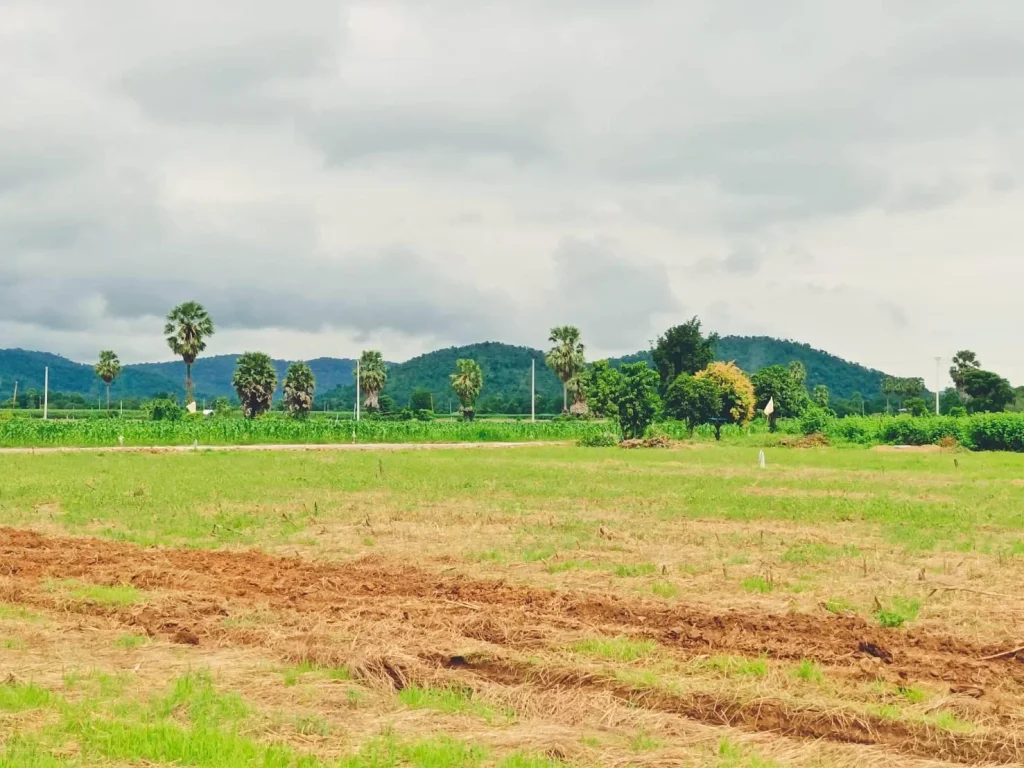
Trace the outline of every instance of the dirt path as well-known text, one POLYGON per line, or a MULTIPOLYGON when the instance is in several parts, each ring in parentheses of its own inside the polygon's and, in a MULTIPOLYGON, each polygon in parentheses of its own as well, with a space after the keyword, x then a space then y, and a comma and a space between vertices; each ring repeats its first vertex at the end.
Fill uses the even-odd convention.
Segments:
POLYGON ((564 446, 573 444, 565 441, 536 441, 530 442, 437 443, 363 443, 305 444, 156 446, 51 447, 32 447, 0 448, 0 455, 11 454, 99 453, 170 453, 196 451, 252 452, 269 451, 382 451, 443 450, 488 449, 564 446))
POLYGON ((291 659, 350 664, 362 654, 361 670, 397 688, 419 681, 456 680, 471 686, 494 685, 539 699, 560 695, 598 711, 607 697, 632 707, 700 723, 838 744, 872 745, 903 755, 975 763, 1015 764, 1024 760, 1024 742, 1014 713, 1024 698, 1024 667, 1014 655, 984 660, 1000 650, 941 633, 884 630, 856 617, 726 611, 583 592, 561 592, 488 580, 445 575, 376 557, 338 563, 276 557, 255 551, 211 551, 151 549, 96 539, 45 536, 29 531, 0 528, 0 600, 80 613, 99 614, 183 644, 249 645, 269 648, 291 659), (681 691, 633 684, 602 668, 579 666, 563 650, 579 636, 654 639, 662 653, 683 662, 714 654, 792 661, 809 658, 836 670, 873 679, 942 681, 952 691, 999 686, 1013 698, 982 733, 959 733, 924 722, 894 719, 831 706, 793 703, 780 698, 742 699, 722 687, 681 691), (147 600, 132 606, 66 601, 46 586, 64 578, 109 585, 130 584, 146 592, 147 600), (254 613, 264 618, 242 627, 225 620, 254 613))

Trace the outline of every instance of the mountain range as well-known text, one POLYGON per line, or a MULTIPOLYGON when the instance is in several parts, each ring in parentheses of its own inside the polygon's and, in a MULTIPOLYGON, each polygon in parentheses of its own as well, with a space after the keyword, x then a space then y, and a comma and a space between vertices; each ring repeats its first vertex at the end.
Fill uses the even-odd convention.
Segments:
MULTIPOLYGON (((451 393, 447 379, 459 358, 473 358, 480 364, 484 375, 484 388, 480 399, 501 398, 506 401, 529 397, 531 364, 535 362, 537 391, 543 398, 561 397, 561 384, 544 363, 544 351, 494 342, 437 350, 400 363, 389 363, 389 378, 385 390, 401 407, 407 404, 414 389, 425 389, 433 392, 436 410, 446 410, 451 393)), ((797 342, 766 337, 722 336, 716 348, 716 359, 734 361, 748 373, 769 365, 801 361, 808 371, 807 386, 828 385, 835 398, 849 398, 856 391, 869 398, 878 395, 885 374, 797 342)), ((9 349, 0 351, 0 398, 9 398, 16 379, 21 392, 43 389, 44 369, 49 366, 52 392, 75 393, 98 399, 105 389, 90 365, 45 352, 9 349)), ((164 392, 181 396, 184 388, 184 366, 180 361, 126 365, 111 389, 113 400, 145 398, 164 392)), ((320 358, 307 361, 316 376, 318 398, 350 403, 353 396, 355 360, 346 358, 320 358)), ((218 355, 199 359, 192 368, 197 398, 233 397, 231 378, 238 355, 218 355)), ((648 350, 612 360, 613 364, 651 359, 648 350)), ((289 361, 275 360, 279 381, 283 379, 289 361)))

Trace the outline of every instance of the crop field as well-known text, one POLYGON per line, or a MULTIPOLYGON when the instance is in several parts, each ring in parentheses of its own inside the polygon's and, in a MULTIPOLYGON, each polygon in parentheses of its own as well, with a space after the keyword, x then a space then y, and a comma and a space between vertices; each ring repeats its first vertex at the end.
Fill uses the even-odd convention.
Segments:
POLYGON ((1017 765, 1024 755, 1024 457, 1006 453, 768 447, 762 470, 755 445, 699 443, 665 451, 536 446, 482 451, 86 453, 0 456, 0 766, 468 767, 705 766, 709 767, 1017 765))

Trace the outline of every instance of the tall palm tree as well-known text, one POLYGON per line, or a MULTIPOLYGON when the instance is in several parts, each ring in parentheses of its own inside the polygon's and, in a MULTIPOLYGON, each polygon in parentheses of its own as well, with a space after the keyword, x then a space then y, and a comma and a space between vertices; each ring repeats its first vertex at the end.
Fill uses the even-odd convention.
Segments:
POLYGON ((359 385, 364 397, 364 408, 371 410, 380 410, 379 396, 387 381, 387 367, 381 353, 375 350, 364 350, 359 361, 359 385))
POLYGON ((289 365, 283 385, 284 400, 289 413, 296 418, 303 418, 309 414, 313 406, 315 386, 315 377, 309 366, 304 362, 296 362, 289 365))
POLYGON ((256 418, 271 409, 273 394, 277 385, 277 373, 272 360, 267 354, 259 352, 246 352, 238 358, 232 382, 240 401, 246 418, 256 418))
POLYGON ((480 366, 474 359, 460 359, 456 361, 457 368, 456 372, 450 375, 451 387, 461 402, 464 420, 473 420, 475 402, 481 392, 483 383, 482 370, 480 366))
POLYGON ((548 340, 556 345, 547 354, 545 359, 547 364, 558 376, 563 384, 563 410, 568 411, 568 382, 580 373, 585 368, 585 348, 581 340, 581 335, 579 329, 573 326, 559 326, 552 329, 548 340))
POLYGON ((107 412, 110 408, 110 388, 113 381, 121 372, 122 366, 116 353, 110 350, 104 350, 99 353, 99 360, 94 369, 97 375, 106 385, 107 412))
POLYGON ((192 365, 198 356, 206 347, 206 339, 214 334, 215 330, 213 322, 206 310, 200 303, 190 301, 178 305, 168 314, 164 332, 168 345, 174 354, 181 356, 186 367, 186 405, 194 400, 193 384, 191 372, 192 365))

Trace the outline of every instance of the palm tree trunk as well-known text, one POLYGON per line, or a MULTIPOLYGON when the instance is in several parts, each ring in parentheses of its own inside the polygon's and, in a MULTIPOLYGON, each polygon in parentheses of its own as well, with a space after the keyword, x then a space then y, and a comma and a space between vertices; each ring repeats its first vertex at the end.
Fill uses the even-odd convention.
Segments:
POLYGON ((110 407, 110 385, 109 381, 106 385, 106 398, 107 402, 106 409, 109 414, 110 407))
POLYGON ((193 401, 193 383, 191 373, 191 364, 186 363, 186 401, 185 403, 186 407, 193 401))
POLYGON ((563 381, 563 412, 568 411, 567 392, 567 383, 563 381))

